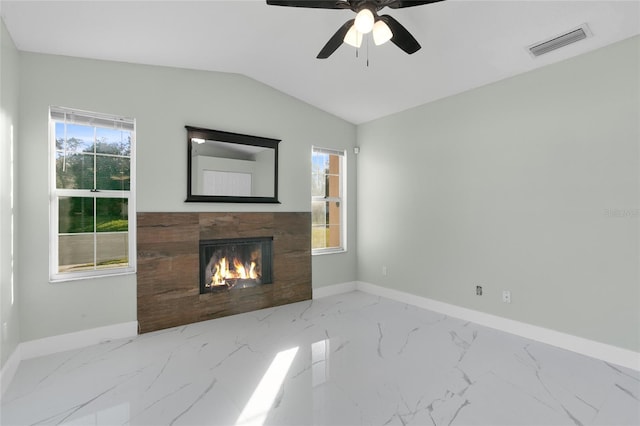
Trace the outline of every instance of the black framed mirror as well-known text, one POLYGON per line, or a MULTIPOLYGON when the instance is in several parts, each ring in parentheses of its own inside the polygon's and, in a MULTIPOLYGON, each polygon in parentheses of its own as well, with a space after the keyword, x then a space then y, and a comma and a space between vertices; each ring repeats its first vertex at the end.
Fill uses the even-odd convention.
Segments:
POLYGON ((187 202, 271 203, 278 203, 278 145, 280 140, 188 126, 184 126, 187 130, 188 161, 187 166, 187 202))

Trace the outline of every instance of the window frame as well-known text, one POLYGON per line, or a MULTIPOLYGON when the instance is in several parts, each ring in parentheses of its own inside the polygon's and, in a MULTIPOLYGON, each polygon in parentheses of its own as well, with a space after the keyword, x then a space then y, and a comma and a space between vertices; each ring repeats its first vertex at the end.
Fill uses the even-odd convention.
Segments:
MULTIPOLYGON (((133 274, 137 271, 136 226, 136 191, 136 119, 56 106, 50 106, 49 111, 49 216, 50 220, 49 229, 49 282, 53 283, 95 278, 133 274), (97 269, 95 265, 93 270, 59 272, 59 215, 60 199, 68 197, 80 197, 94 200, 94 219, 97 213, 95 207, 98 200, 108 198, 127 199, 127 235, 128 265, 124 267, 97 269), (130 163, 130 171, 129 190, 111 190, 75 189, 57 188, 56 150, 56 123, 68 123, 99 128, 117 129, 116 123, 120 122, 132 127, 129 159, 130 163), (67 121, 67 117, 82 117, 82 121, 77 121, 71 118, 67 121), (95 119, 95 123, 84 122, 88 119, 95 119), (111 126, 104 124, 109 122, 115 123, 111 126), (61 113, 65 119, 58 118, 61 113)), ((94 261, 99 250, 96 236, 107 233, 97 232, 94 221, 93 240, 94 261)), ((94 160, 96 155, 94 151, 94 160)))
MULTIPOLYGON (((316 152, 332 155, 336 155, 340 157, 339 183, 340 193, 340 197, 335 197, 317 196, 311 195, 311 209, 313 217, 313 201, 334 202, 339 202, 340 206, 340 246, 332 247, 312 248, 312 255, 321 255, 341 253, 347 252, 347 150, 340 150, 336 149, 319 147, 320 146, 312 146, 311 158, 312 162, 311 171, 311 179, 313 179, 313 157, 316 152)), ((313 235, 314 225, 312 216, 311 225, 311 231, 313 235)))

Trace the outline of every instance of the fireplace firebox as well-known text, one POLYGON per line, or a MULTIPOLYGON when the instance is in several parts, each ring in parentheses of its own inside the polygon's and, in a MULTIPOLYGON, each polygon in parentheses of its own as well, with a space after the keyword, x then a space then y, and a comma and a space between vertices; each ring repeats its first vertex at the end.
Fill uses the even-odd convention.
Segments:
POLYGON ((199 243, 200 273, 200 294, 230 291, 234 289, 249 288, 272 283, 272 264, 273 258, 272 251, 273 237, 260 237, 256 238, 246 238, 203 240, 199 243))

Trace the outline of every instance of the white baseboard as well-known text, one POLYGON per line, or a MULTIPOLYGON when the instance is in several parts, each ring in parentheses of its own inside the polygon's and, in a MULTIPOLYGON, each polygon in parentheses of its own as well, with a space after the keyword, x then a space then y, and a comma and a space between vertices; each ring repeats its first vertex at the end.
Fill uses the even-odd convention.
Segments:
MULTIPOLYGON (((450 304, 364 282, 355 282, 355 289, 364 292, 433 311, 523 337, 598 359, 635 370, 640 371, 640 353, 626 349, 549 329, 450 304)), ((337 290, 343 289, 343 292, 353 291, 353 282, 330 286, 327 296, 341 293, 337 290)))
POLYGON ((138 334, 138 321, 132 321, 123 323, 94 328, 56 336, 47 337, 20 343, 4 365, 0 371, 0 396, 8 388, 22 360, 71 350, 93 345, 111 340, 137 336, 138 334))
POLYGON ((331 285, 323 287, 313 288, 313 299, 321 298, 335 295, 349 292, 357 290, 357 282, 353 281, 339 284, 331 285))
POLYGON ((20 345, 21 359, 28 359, 51 354, 80 348, 100 343, 111 340, 136 336, 138 333, 138 325, 137 321, 130 322, 95 328, 81 331, 23 342, 20 345))
POLYGON ((3 395, 6 390, 11 382, 17 371, 21 358, 20 349, 20 345, 18 345, 6 362, 0 371, 0 395, 3 395))
MULTIPOLYGON (((347 282, 313 289, 313 299, 336 295, 357 290, 444 314, 547 344, 639 371, 640 371, 640 353, 549 329, 438 301, 424 297, 363 282, 347 282)), ((3 394, 14 376, 21 360, 84 347, 115 339, 133 337, 138 334, 138 322, 134 321, 24 342, 19 344, 0 371, 0 394, 3 394)))

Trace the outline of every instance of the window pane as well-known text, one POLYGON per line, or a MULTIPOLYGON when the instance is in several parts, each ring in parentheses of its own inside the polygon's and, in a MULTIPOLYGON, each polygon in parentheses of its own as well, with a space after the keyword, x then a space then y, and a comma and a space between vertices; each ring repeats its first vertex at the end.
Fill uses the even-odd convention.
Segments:
POLYGON ((316 226, 312 226, 312 249, 333 248, 338 248, 342 246, 341 239, 341 232, 340 225, 316 226))
POLYGON ((96 189, 109 190, 130 190, 130 158, 124 158, 98 155, 96 158, 97 173, 96 180, 96 189))
POLYGON ((312 196, 321 197, 326 197, 325 183, 326 185, 326 175, 323 173, 312 173, 312 196))
POLYGON ((321 248, 342 247, 341 234, 341 211, 339 202, 314 201, 312 204, 312 248, 321 248))
POLYGON ((128 232, 117 232, 119 233, 97 234, 97 247, 96 251, 97 265, 97 269, 107 269, 124 267, 128 266, 128 232))
POLYGON ((122 232, 128 230, 128 200, 119 198, 96 198, 96 232, 122 232))
POLYGON ((65 272, 89 270, 94 269, 94 233, 89 234, 83 234, 61 235, 58 238, 58 256, 59 272, 65 272))
POLYGON ((328 174, 334 174, 336 175, 340 173, 340 162, 341 156, 337 155, 329 155, 328 162, 328 174))
POLYGON ((56 148, 70 153, 93 152, 94 136, 94 127, 71 124, 66 124, 58 122, 55 127, 56 148))
POLYGON ((312 225, 322 225, 326 224, 327 216, 326 211, 327 203, 324 201, 312 201, 312 225))
POLYGON ((327 247, 329 248, 342 247, 341 238, 341 229, 339 224, 337 225, 331 225, 327 227, 328 232, 327 235, 327 247))
POLYGON ((60 197, 58 213, 59 231, 60 234, 67 233, 81 233, 94 231, 94 198, 84 197, 60 197))
POLYGON ((329 155, 321 153, 313 152, 312 157, 312 173, 326 173, 329 167, 329 155))
POLYGON ((325 175, 328 169, 328 155, 314 152, 312 154, 312 196, 325 196, 325 175))
POLYGON ((318 249, 327 247, 328 235, 328 227, 324 226, 312 226, 312 249, 318 249))
POLYGON ((56 187, 62 189, 94 189, 93 171, 94 167, 93 162, 94 156, 91 154, 75 154, 73 153, 57 151, 56 154, 56 187))
POLYGON ((55 138, 56 150, 64 150, 65 148, 65 142, 64 123, 59 122, 55 122, 55 138))
POLYGON ((131 132, 123 130, 103 128, 96 128, 96 152, 99 153, 123 156, 129 156, 131 147, 131 132))
POLYGON ((340 209, 340 203, 330 202, 327 207, 327 223, 330 228, 331 237, 329 240, 329 247, 335 247, 341 245, 340 238, 340 225, 342 222, 340 215, 343 213, 340 209))
POLYGON ((336 198, 341 196, 340 185, 340 175, 326 175, 327 188, 327 192, 326 196, 329 197, 336 197, 336 198))

